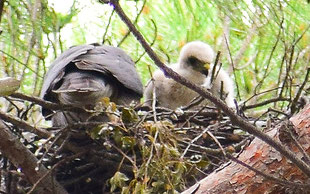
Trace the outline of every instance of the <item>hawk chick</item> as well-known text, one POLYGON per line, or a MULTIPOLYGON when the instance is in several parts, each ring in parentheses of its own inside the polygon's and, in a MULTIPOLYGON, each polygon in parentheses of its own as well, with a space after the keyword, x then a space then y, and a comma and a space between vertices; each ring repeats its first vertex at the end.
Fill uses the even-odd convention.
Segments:
MULTIPOLYGON (((192 41, 194 42, 187 43, 181 50, 178 62, 169 66, 177 73, 197 85, 202 85, 210 90, 214 94, 218 96, 220 95, 221 87, 223 82, 223 90, 226 95, 225 103, 232 108, 234 105, 234 86, 233 82, 229 76, 224 70, 220 69, 216 77, 212 83, 210 83, 211 69, 210 65, 214 58, 214 51, 209 45, 200 41, 192 41)), ((179 107, 189 105, 194 98, 198 96, 196 92, 176 82, 172 79, 167 78, 161 70, 156 70, 153 75, 154 81, 150 80, 146 87, 144 95, 146 104, 150 105, 153 98, 153 88, 155 87, 157 106, 168 107, 166 108, 175 109, 179 107)), ((207 104, 206 100, 203 104, 207 104)))

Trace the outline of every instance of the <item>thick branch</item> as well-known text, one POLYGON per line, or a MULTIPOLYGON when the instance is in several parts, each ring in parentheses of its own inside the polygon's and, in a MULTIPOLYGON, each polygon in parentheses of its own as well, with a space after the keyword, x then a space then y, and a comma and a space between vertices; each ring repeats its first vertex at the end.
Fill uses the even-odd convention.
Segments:
MULTIPOLYGON (((19 141, 18 137, 15 137, 1 120, 0 122, 0 149, 2 154, 6 157, 13 163, 16 168, 21 168, 22 171, 26 176, 31 183, 34 184, 43 176, 49 171, 41 164, 38 169, 37 161, 38 162, 36 157, 19 141)), ((37 188, 37 193, 45 193, 50 194, 54 193, 63 194, 67 193, 61 185, 49 174, 44 180, 43 178, 37 188)))
MULTIPOLYGON (((294 164, 287 160, 272 148, 256 137, 247 148, 239 155, 238 159, 232 158, 234 162, 230 163, 224 168, 213 172, 189 189, 183 192, 183 194, 189 194, 194 188, 196 194, 205 193, 221 193, 225 194, 232 193, 291 193, 290 191, 294 191, 293 193, 308 193, 310 185, 308 184, 309 180, 294 164)), ((304 153, 309 154, 310 152, 310 132, 309 128, 310 120, 310 104, 306 108, 297 115, 291 118, 289 122, 284 122, 267 132, 272 137, 284 143, 286 148, 292 150, 297 156, 302 157, 304 153), (303 150, 298 147, 294 141, 294 140, 285 129, 289 128, 290 123, 294 126, 290 129, 298 141, 303 150)))
POLYGON ((24 121, 20 119, 16 118, 13 117, 8 114, 4 113, 5 112, 0 111, 0 119, 2 119, 4 121, 8 122, 12 124, 28 131, 36 134, 42 138, 46 138, 50 137, 51 133, 43 129, 36 128, 30 125, 24 121))

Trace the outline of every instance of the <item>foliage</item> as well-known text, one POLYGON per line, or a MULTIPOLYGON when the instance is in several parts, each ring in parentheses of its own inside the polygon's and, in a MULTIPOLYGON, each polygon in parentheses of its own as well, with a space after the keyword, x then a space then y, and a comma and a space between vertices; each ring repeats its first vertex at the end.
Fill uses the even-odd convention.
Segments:
POLYGON ((70 23, 73 16, 77 15, 77 9, 73 6, 69 13, 65 16, 59 13, 57 13, 49 6, 47 1, 41 1, 37 0, 29 1, 20 1, 10 0, 5 3, 2 20, 1 27, 3 31, 0 37, 1 43, 0 52, 2 53, 1 68, 1 77, 11 76, 17 78, 22 82, 21 89, 24 92, 38 95, 40 90, 43 78, 47 68, 45 64, 46 59, 53 58, 62 50, 61 30, 66 24, 70 23))
MULTIPOLYGON (((269 1, 241 1, 237 3, 224 0, 212 1, 164 0, 160 1, 152 0, 144 1, 121 1, 122 5, 137 25, 139 29, 165 63, 176 62, 180 48, 187 42, 198 39, 206 42, 212 45, 216 51, 221 51, 221 58, 224 68, 228 69, 235 78, 238 92, 238 101, 244 101, 255 94, 275 88, 280 85, 287 86, 283 91, 279 88, 270 93, 252 99, 251 103, 278 96, 293 97, 298 89, 298 84, 302 83, 305 73, 304 69, 309 63, 310 56, 309 51, 309 6, 306 1, 281 1, 277 2, 269 1), (288 74, 289 80, 284 79, 288 74)), ((65 13, 59 13, 53 9, 47 1, 17 1, 11 0, 6 3, 1 26, 3 31, 1 38, 2 66, 1 77, 12 76, 22 80, 22 92, 38 94, 43 77, 48 66, 58 53, 74 44, 88 43, 89 36, 95 36, 92 40, 121 47, 126 50, 137 63, 137 67, 144 83, 150 78, 149 65, 153 71, 156 67, 131 34, 127 35, 128 29, 113 11, 112 6, 99 4, 94 0, 90 6, 79 1, 73 2, 71 8, 65 13), (93 9, 96 14, 97 18, 84 18, 83 9, 88 11, 93 9), (80 20, 94 21, 94 24, 84 22, 80 20), (34 12, 36 6, 40 11, 34 12), (70 42, 66 37, 72 38, 70 42), (71 33, 67 28, 72 28, 71 33)))

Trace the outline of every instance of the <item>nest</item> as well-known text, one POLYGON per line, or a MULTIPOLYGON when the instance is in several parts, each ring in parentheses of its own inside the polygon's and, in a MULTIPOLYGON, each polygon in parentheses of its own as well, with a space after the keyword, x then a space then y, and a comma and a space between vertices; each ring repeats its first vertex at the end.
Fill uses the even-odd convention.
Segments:
POLYGON ((148 107, 129 108, 125 107, 117 108, 111 103, 109 107, 95 111, 93 115, 103 114, 109 116, 109 122, 91 122, 79 123, 60 129, 53 130, 55 137, 48 154, 44 153, 46 166, 54 166, 58 163, 62 163, 55 171, 56 179, 71 193, 88 193, 119 192, 130 193, 139 191, 157 193, 181 191, 197 182, 201 178, 206 176, 226 162, 225 153, 238 153, 251 138, 231 123, 229 119, 220 111, 211 107, 202 107, 197 111, 180 109, 174 111, 164 108, 157 108, 153 110, 148 107))
MULTIPOLYGON (((39 160, 39 163, 47 167, 59 183, 70 193, 132 193, 136 192, 149 193, 171 193, 183 191, 227 162, 226 153, 237 155, 250 142, 253 137, 234 125, 226 115, 217 108, 205 106, 193 110, 188 107, 171 110, 166 108, 134 107, 117 107, 113 102, 103 105, 98 105, 95 109, 90 111, 95 118, 102 115, 108 120, 104 122, 94 122, 90 121, 77 123, 61 128, 47 128, 48 133, 53 135, 42 137, 43 132, 39 130, 29 131, 32 126, 19 123, 11 118, 5 118, 9 127, 39 160)), ((31 101, 37 104, 52 107, 35 98, 14 94, 14 99, 8 98, 14 108, 10 109, 10 115, 15 114, 21 119, 29 123, 33 122, 33 114, 39 114, 38 107, 33 104, 25 104, 23 100, 31 101), (16 97, 23 99, 21 103, 17 101, 16 97)), ((245 120, 262 128, 269 128, 280 122, 280 113, 270 109, 260 117, 256 119, 247 117, 242 113, 242 107, 237 109, 238 114, 245 120)), ((24 192, 32 189, 32 185, 28 183, 24 176, 14 172, 18 170, 4 158, 1 163, 4 169, 10 169, 9 171, 16 181, 12 183, 6 183, 4 187, 24 192)), ((61 112, 64 107, 58 107, 61 112)))

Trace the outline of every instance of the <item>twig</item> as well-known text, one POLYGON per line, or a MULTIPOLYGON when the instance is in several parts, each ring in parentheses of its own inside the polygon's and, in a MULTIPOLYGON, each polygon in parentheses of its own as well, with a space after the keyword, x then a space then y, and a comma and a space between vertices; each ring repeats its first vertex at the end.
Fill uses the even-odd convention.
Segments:
MULTIPOLYGON (((68 134, 68 130, 70 130, 70 127, 67 126, 61 130, 59 130, 57 134, 55 134, 53 133, 47 140, 46 138, 45 144, 48 143, 47 148, 46 147, 45 151, 41 157, 38 162, 38 164, 42 164, 41 163, 44 159, 47 154, 48 154, 55 144, 59 142, 60 138, 62 138, 62 139, 60 139, 64 141, 61 142, 61 144, 58 149, 57 148, 58 153, 56 151, 53 156, 55 157, 59 152, 64 146, 64 144, 69 140, 67 139, 71 136, 68 134), (65 135, 67 136, 64 138, 61 137, 63 137, 65 135), (54 140, 51 142, 52 138, 54 140)), ((38 152, 42 149, 43 145, 38 149, 35 151, 38 152)))
MULTIPOLYGON (((231 63, 231 65, 233 69, 233 73, 235 78, 237 77, 236 74, 236 72, 234 62, 232 58, 232 56, 229 45, 228 40, 226 36, 224 36, 226 44, 227 44, 227 48, 228 50, 231 63)), ((241 100, 240 89, 239 90, 239 85, 236 79, 235 82, 235 83, 237 91, 237 96, 239 100, 241 100)))
MULTIPOLYGON (((150 44, 150 46, 153 46, 155 43, 157 36, 157 26, 154 20, 152 18, 151 20, 153 24, 155 29, 154 32, 154 36, 153 40, 150 44)), ((136 61, 135 59, 135 63, 138 63, 145 54, 146 52, 145 50, 139 57, 136 61)))
POLYGON ((183 112, 184 111, 189 110, 198 105, 204 100, 205 100, 204 98, 200 96, 196 96, 192 101, 191 99, 191 102, 187 105, 184 107, 182 107, 183 112))
MULTIPOLYGON (((270 92, 273 91, 280 89, 282 87, 277 87, 267 90, 257 93, 255 92, 256 93, 243 102, 244 104, 251 100, 252 99, 260 95, 262 95, 270 92)), ((297 87, 300 85, 296 84, 294 85, 291 86, 297 87)))
POLYGON ((245 105, 244 104, 241 108, 241 110, 245 111, 243 110, 251 109, 263 106, 274 102, 285 101, 289 101, 292 99, 288 98, 281 97, 277 97, 275 98, 269 99, 256 104, 248 105, 247 106, 245 105))
MULTIPOLYGON (((135 19, 133 23, 136 24, 139 18, 139 17, 141 14, 145 6, 146 2, 146 0, 144 0, 143 4, 140 10, 135 19)), ((126 40, 129 35, 131 31, 128 31, 126 34, 118 44, 119 47, 125 40, 126 40)))
POLYGON ((295 97, 292 102, 291 107, 291 114, 294 114, 295 113, 297 109, 296 107, 299 99, 305 86, 308 81, 310 72, 310 67, 308 67, 307 70, 307 72, 304 80, 297 93, 295 97))
MULTIPOLYGON (((279 96, 282 96, 283 92, 285 88, 285 86, 287 82, 287 80, 291 79, 290 78, 290 74, 292 66, 293 56, 294 58, 295 44, 294 46, 293 44, 291 49, 289 61, 286 67, 286 71, 285 76, 283 81, 281 90, 279 94, 279 96)), ((284 58, 286 56, 285 54, 284 58)))
MULTIPOLYGON (((11 58, 15 61, 22 65, 26 68, 27 68, 32 72, 35 74, 37 74, 37 72, 28 66, 26 66, 28 65, 19 60, 15 57, 6 52, 2 50, 0 50, 0 52, 6 55, 11 58)), ((37 76, 43 79, 44 78, 40 75, 37 76)))
MULTIPOLYGON (((222 52, 218 51, 216 57, 214 65, 212 69, 211 79, 210 82, 213 83, 213 80, 218 76, 216 75, 215 77, 215 73, 216 67, 219 63, 219 60, 221 53, 222 52)), ((218 69, 217 75, 218 73, 221 68, 221 63, 220 66, 218 69)))
MULTIPOLYGON (((278 77, 277 86, 281 86, 279 87, 277 88, 279 89, 282 89, 281 82, 283 71, 284 66, 285 58, 286 53, 284 53, 280 64, 279 73, 278 77)), ((280 96, 280 94, 281 90, 280 91, 278 90, 278 96, 280 96)), ((276 103, 274 106, 276 107, 276 103)))
POLYGON ((206 132, 215 142, 219 147, 225 157, 226 157, 226 153, 224 149, 221 144, 217 139, 211 132, 207 130, 206 132))
POLYGON ((186 120, 182 125, 180 128, 186 127, 185 126, 190 120, 194 119, 194 117, 198 115, 201 111, 203 111, 205 107, 200 108, 195 114, 194 114, 190 116, 189 115, 187 119, 186 117, 186 120))
POLYGON ((155 135, 151 145, 150 154, 147 161, 145 165, 144 177, 146 178, 148 177, 148 173, 147 172, 149 167, 149 163, 150 164, 153 157, 153 154, 155 146, 159 132, 158 129, 157 129, 155 133, 155 135))
POLYGON ((156 96, 156 89, 154 81, 155 83, 155 81, 152 77, 153 86, 152 91, 153 89, 152 102, 153 117, 155 123, 157 122, 157 118, 156 114, 157 116, 156 109, 156 105, 157 101, 156 96))
POLYGON ((180 159, 183 159, 186 154, 188 150, 192 145, 192 144, 198 140, 199 138, 203 136, 203 134, 205 134, 209 129, 210 131, 210 127, 212 126, 210 126, 205 129, 197 136, 190 141, 180 157, 180 159))
MULTIPOLYGON (((224 152, 220 149, 216 149, 210 148, 203 146, 197 145, 193 143, 192 145, 191 143, 191 147, 195 148, 196 149, 200 150, 207 154, 212 155, 220 154, 224 152)), ((231 146, 236 150, 242 148, 240 147, 246 144, 252 137, 247 137, 249 138, 246 138, 240 142, 233 145, 231 146)), ((184 144, 186 144, 186 149, 188 145, 188 142, 181 140, 178 141, 184 144)), ((226 148, 228 147, 224 148, 225 152, 229 152, 230 148, 226 148)), ((187 152, 191 151, 188 148, 187 152)))
POLYGON ((289 133, 290 138, 292 139, 294 144, 297 146, 298 150, 302 153, 304 158, 307 163, 310 163, 310 158, 306 151, 305 150, 299 142, 296 137, 296 132, 294 126, 294 125, 288 118, 287 120, 283 122, 281 127, 280 129, 284 128, 284 132, 287 133, 289 133))
POLYGON ((275 112, 275 113, 283 115, 287 117, 288 118, 290 117, 288 116, 291 116, 286 113, 282 111, 278 110, 274 108, 270 108, 272 107, 268 108, 268 112, 275 112))
POLYGON ((134 161, 120 149, 116 146, 114 144, 110 143, 111 146, 115 149, 121 154, 122 154, 122 156, 128 160, 132 165, 133 167, 133 171, 137 171, 138 169, 134 161))
POLYGON ((57 163, 42 176, 37 181, 27 193, 28 194, 32 194, 40 182, 45 178, 57 168, 61 165, 66 162, 71 161, 77 158, 86 153, 85 150, 84 152, 80 152, 71 156, 67 157, 63 159, 57 163))
POLYGON ((105 31, 103 35, 102 42, 102 44, 104 44, 106 35, 107 35, 108 29, 111 23, 111 20, 114 13, 114 9, 113 9, 108 20, 108 23, 106 27, 105 31))
MULTIPOLYGON (((263 77, 260 81, 255 88, 255 94, 258 91, 263 83, 267 76, 268 71, 270 66, 271 60, 278 44, 280 39, 281 31, 282 33, 282 28, 280 28, 278 33, 276 41, 272 49, 269 57, 268 60, 265 70, 263 77)), ((283 22, 284 22, 282 18, 282 20, 280 26, 282 26, 283 22)))

